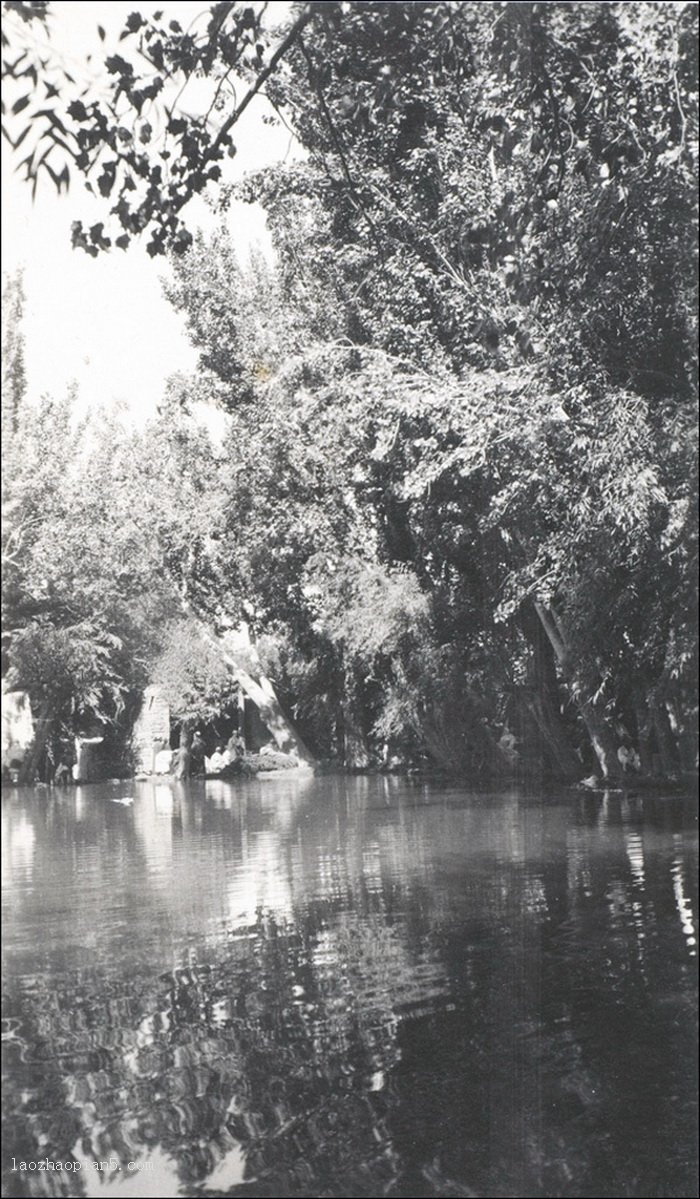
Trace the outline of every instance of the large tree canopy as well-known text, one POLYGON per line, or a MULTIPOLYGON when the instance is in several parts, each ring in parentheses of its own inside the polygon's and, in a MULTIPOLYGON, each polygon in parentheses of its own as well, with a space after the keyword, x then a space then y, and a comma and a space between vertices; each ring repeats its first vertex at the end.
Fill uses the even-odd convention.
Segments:
POLYGON ((13 5, 16 26, 7 35, 5 70, 17 92, 6 128, 31 182, 46 170, 59 188, 80 174, 105 203, 105 220, 73 237, 92 256, 144 232, 150 253, 173 251, 173 278, 166 288, 201 356, 198 376, 171 387, 170 413, 183 415, 194 396, 225 408, 230 428, 221 455, 161 429, 158 470, 143 502, 170 585, 219 629, 246 615, 283 693, 316 749, 362 763, 381 740, 395 738, 454 766, 503 767, 497 732, 508 724, 547 766, 569 776, 592 764, 605 776, 619 772, 619 737, 631 735, 649 769, 656 761, 668 772, 695 761, 691 731, 696 660, 693 570, 697 559, 693 237, 697 156, 696 7, 688 4, 441 3, 294 4, 276 29, 257 6, 216 4, 186 31, 164 17, 131 16, 98 86, 56 75, 50 56, 38 64, 30 31, 50 20, 50 6, 13 5), (305 148, 305 161, 270 168, 232 186, 221 170, 243 111, 262 90, 305 148), (188 198, 214 186, 222 209, 233 195, 265 205, 276 261, 239 264, 226 233, 194 237, 183 225, 188 198), (191 491, 194 525, 170 499, 181 473, 191 491), (188 116, 185 87, 196 79, 210 99, 188 116))

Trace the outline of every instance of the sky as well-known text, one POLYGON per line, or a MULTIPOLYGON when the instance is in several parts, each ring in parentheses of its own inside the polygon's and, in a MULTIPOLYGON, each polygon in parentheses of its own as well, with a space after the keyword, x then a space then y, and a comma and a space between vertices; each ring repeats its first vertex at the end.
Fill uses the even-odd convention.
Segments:
MULTIPOLYGON (((59 197, 46 180, 40 185, 33 203, 30 189, 15 172, 3 138, 2 185, 3 275, 23 268, 26 298, 24 326, 29 399, 36 401, 44 394, 61 395, 76 381, 81 407, 122 402, 137 425, 153 415, 169 375, 194 370, 197 358, 186 337, 184 319, 164 300, 160 279, 169 272, 165 258, 150 259, 143 243, 134 243, 126 252, 115 250, 94 259, 70 246, 70 226, 76 218, 91 223, 105 218, 105 206, 90 196, 74 176, 69 193, 59 197)), ((91 52, 113 52, 123 23, 134 9, 146 13, 160 7, 168 17, 177 18, 184 27, 206 10, 208 4, 179 0, 164 0, 160 5, 118 0, 96 3, 81 0, 55 0, 52 4, 51 44, 64 58, 84 71, 84 57, 91 52), (105 47, 101 47, 96 30, 98 23, 106 30, 105 47)), ((286 129, 262 123, 267 104, 261 97, 250 106, 236 130, 237 157, 231 162, 227 179, 239 178, 246 172, 299 154, 286 129)), ((272 255, 263 209, 254 205, 234 204, 225 218, 241 260, 253 245, 272 255)), ((213 229, 218 221, 201 198, 195 198, 184 212, 189 228, 213 229)), ((272 2, 273 17, 283 18, 289 4, 272 2)), ((197 97, 188 95, 188 111, 196 111, 197 97)))

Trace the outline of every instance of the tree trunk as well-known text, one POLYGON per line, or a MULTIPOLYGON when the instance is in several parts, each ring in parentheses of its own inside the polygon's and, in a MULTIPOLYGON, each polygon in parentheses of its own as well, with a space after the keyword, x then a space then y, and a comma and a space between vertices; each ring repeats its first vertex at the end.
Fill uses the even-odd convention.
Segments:
POLYGON ((238 729, 238 733, 242 740, 244 750, 247 746, 246 727, 245 700, 245 693, 239 685, 238 694, 237 709, 238 729))
POLYGON ((341 706, 343 737, 343 757, 345 766, 351 769, 366 769, 370 763, 370 757, 364 734, 353 715, 351 705, 348 701, 344 701, 341 706))
POLYGON ((34 722, 34 739, 29 753, 25 755, 19 773, 20 780, 24 783, 33 783, 39 773, 53 725, 51 714, 51 700, 45 699, 34 722))
POLYGON ((649 702, 658 748, 660 770, 665 777, 675 774, 678 769, 678 760, 675 739, 672 731, 667 708, 665 702, 652 695, 649 702))
POLYGON ((550 642, 563 677, 569 687, 581 713, 583 719, 604 779, 619 778, 623 772, 617 756, 617 749, 612 732, 606 720, 597 709, 592 701, 586 698, 571 659, 571 653, 560 621, 552 609, 538 601, 534 601, 534 607, 550 642))
POLYGON ((678 725, 677 743, 678 747, 678 758, 681 771, 687 774, 691 774, 698 770, 698 732, 697 709, 693 710, 696 702, 694 697, 689 697, 687 710, 682 710, 678 725))
POLYGON ((496 740, 488 726, 479 699, 471 691, 462 689, 451 696, 451 700, 441 700, 424 712, 420 731, 427 749, 437 763, 451 772, 487 775, 507 776, 513 774, 514 764, 496 740))
POLYGON ((553 647, 533 609, 528 607, 522 611, 522 627, 533 648, 533 679, 535 690, 535 697, 527 703, 541 736, 545 754, 558 776, 567 780, 577 779, 581 773, 581 763, 570 743, 560 709, 559 688, 553 647))
POLYGON ((294 755, 302 762, 312 764, 315 759, 291 724, 282 709, 270 680, 262 673, 257 680, 237 665, 234 658, 225 651, 221 650, 227 664, 231 669, 245 694, 255 703, 266 726, 269 730, 281 752, 294 755))
POLYGON ((230 669, 244 694, 253 701, 279 749, 283 752, 295 756, 299 761, 308 765, 314 764, 315 759, 283 711, 270 680, 265 676, 254 645, 251 641, 246 625, 242 625, 233 638, 241 644, 240 656, 249 660, 259 674, 257 679, 239 664, 236 656, 237 646, 227 649, 220 638, 213 635, 204 622, 196 614, 187 600, 183 598, 182 607, 186 614, 195 621, 204 640, 213 647, 230 669))
POLYGON ((237 661, 235 647, 231 652, 203 626, 200 620, 199 625, 205 638, 214 645, 231 670, 244 694, 251 699, 258 709, 262 719, 272 735, 280 751, 294 756, 307 765, 313 765, 315 759, 283 711, 271 682, 264 673, 255 648, 244 626, 238 633, 236 638, 241 642, 242 654, 250 660, 256 671, 257 679, 237 661))
POLYGON ((183 780, 189 778, 190 774, 190 755, 192 740, 192 721, 183 720, 180 730, 180 738, 177 767, 176 766, 175 777, 179 780, 183 780))
POLYGON ((652 730, 653 722, 649 706, 646 697, 635 703, 635 713, 637 729, 638 746, 642 771, 646 775, 653 774, 652 730))
POLYGON ((528 706, 542 739, 545 757, 558 778, 569 781, 577 779, 581 774, 582 764, 566 739, 561 722, 548 699, 540 693, 528 702, 528 706))

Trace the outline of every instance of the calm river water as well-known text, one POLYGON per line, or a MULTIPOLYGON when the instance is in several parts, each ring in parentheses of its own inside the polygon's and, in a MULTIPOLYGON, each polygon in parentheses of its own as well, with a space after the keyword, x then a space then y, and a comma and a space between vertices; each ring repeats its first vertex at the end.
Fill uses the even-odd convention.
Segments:
POLYGON ((123 782, 54 792, 11 789, 3 793, 5 1195, 116 1196, 694 1196, 696 1192, 695 1129, 696 806, 671 796, 487 793, 391 778, 325 777, 179 785, 123 782))

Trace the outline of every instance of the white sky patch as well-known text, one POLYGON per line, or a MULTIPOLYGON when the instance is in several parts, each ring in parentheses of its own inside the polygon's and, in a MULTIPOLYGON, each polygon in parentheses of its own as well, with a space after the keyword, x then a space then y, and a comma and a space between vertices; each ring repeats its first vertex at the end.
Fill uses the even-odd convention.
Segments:
MULTIPOLYGON (((132 419, 139 424, 154 416, 169 374, 194 371, 198 357, 187 340, 184 320, 164 299, 160 279, 170 271, 165 258, 149 258, 143 241, 133 243, 126 252, 113 250, 94 259, 70 246, 71 222, 108 223, 109 202, 92 198, 74 173, 68 195, 57 196, 48 181, 42 180, 33 203, 30 189, 14 171, 15 164, 3 141, 2 198, 3 273, 10 274, 23 267, 27 300, 24 325, 29 399, 37 399, 43 394, 62 395, 74 380, 78 385, 81 407, 124 402, 132 419)), ((168 18, 174 17, 185 27, 207 11, 207 3, 184 2, 138 5, 133 0, 90 3, 62 0, 52 3, 51 45, 83 76, 85 55, 112 53, 126 18, 137 8, 146 14, 160 7, 168 18), (96 36, 98 23, 107 31, 104 47, 96 36)), ((297 158, 302 152, 283 125, 266 125, 262 118, 273 110, 261 96, 252 103, 234 134, 238 154, 223 167, 228 182, 275 162, 297 158)), ((270 257, 273 250, 261 207, 234 202, 225 217, 241 262, 255 245, 270 257)), ((184 210, 189 229, 213 230, 220 220, 199 196, 184 210)), ((181 100, 186 111, 197 111, 205 101, 188 89, 181 100)), ((272 3, 273 20, 282 20, 288 4, 272 3)))

